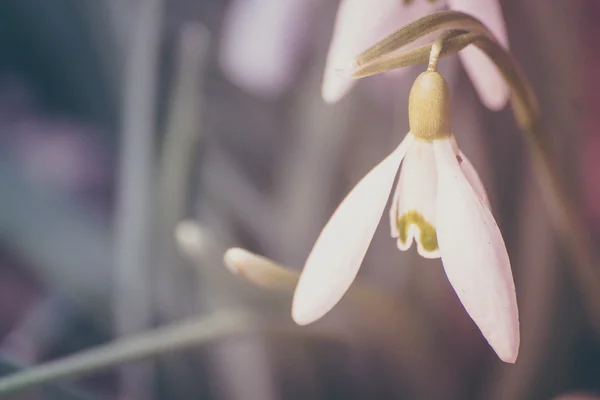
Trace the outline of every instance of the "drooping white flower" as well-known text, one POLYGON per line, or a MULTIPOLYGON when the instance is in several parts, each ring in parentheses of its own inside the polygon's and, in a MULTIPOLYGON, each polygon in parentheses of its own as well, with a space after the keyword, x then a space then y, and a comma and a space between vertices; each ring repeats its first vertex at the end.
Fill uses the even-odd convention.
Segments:
MULTIPOLYGON (((481 20, 491 31, 504 47, 508 47, 508 40, 501 8, 497 0, 441 0, 434 2, 427 0, 341 0, 337 16, 333 35, 327 58, 322 88, 322 95, 325 101, 332 103, 339 101, 353 86, 357 81, 340 76, 336 70, 344 66, 358 54, 374 43, 379 41, 413 20, 447 7, 453 10, 460 11, 470 14, 481 20)), ((496 67, 486 56, 473 46, 469 46, 459 53, 467 73, 471 79, 483 103, 490 109, 497 110, 505 106, 509 97, 509 89, 496 67)))
POLYGON ((519 325, 515 289, 508 254, 500 231, 491 212, 483 184, 473 166, 459 150, 450 132, 449 121, 448 88, 440 74, 428 71, 420 75, 410 93, 409 104, 410 132, 395 150, 364 177, 342 202, 323 229, 306 262, 294 295, 291 315, 295 322, 303 326, 319 319, 338 303, 354 280, 387 204, 397 172, 401 169, 390 212, 392 236, 396 238, 399 249, 406 250, 415 242, 420 255, 429 258, 441 257, 446 274, 458 297, 491 346, 503 361, 515 362, 519 346, 519 325))

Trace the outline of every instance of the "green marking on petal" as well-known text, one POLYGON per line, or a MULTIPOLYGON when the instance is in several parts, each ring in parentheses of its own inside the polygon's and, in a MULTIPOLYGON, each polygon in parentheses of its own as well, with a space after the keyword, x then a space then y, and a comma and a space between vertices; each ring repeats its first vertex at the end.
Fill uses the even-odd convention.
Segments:
POLYGON ((433 252, 438 250, 437 233, 435 227, 425 220, 421 214, 415 210, 410 210, 398 217, 396 222, 399 233, 399 240, 404 244, 406 244, 408 237, 408 231, 411 225, 416 225, 420 233, 419 241, 423 249, 428 252, 433 252))

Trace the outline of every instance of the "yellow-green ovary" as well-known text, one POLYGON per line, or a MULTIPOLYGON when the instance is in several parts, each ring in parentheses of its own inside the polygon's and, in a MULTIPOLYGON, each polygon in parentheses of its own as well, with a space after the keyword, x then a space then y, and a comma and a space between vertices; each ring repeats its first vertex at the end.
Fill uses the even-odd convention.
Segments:
POLYGON ((426 221, 420 213, 414 210, 409 210, 397 218, 397 228, 399 232, 399 238, 402 243, 406 245, 408 235, 408 231, 411 225, 416 225, 420 233, 419 241, 423 249, 428 252, 433 252, 438 250, 438 244, 436 230, 430 223, 426 221))

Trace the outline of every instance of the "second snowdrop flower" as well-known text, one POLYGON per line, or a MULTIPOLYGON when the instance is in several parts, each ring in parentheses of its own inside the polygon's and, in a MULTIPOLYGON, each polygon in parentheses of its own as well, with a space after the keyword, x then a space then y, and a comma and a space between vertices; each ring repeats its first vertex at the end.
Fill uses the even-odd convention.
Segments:
MULTIPOLYGON (((336 69, 345 64, 357 54, 373 43, 378 41, 395 31, 398 27, 438 10, 445 9, 465 12, 479 19, 485 24, 504 47, 508 48, 508 39, 501 6, 499 0, 441 0, 437 1, 425 0, 341 0, 327 59, 322 87, 322 96, 327 103, 337 103, 352 87, 357 81, 338 76, 336 69)), ((502 109, 508 101, 510 91, 501 74, 492 62, 476 48, 470 46, 459 53, 461 60, 483 103, 492 110, 502 109)))
POLYGON ((443 77, 435 71, 426 71, 417 78, 409 97, 409 133, 396 149, 364 177, 342 202, 322 231, 307 260, 294 295, 291 317, 300 325, 308 324, 322 317, 339 302, 355 278, 388 202, 398 170, 402 165, 390 212, 391 232, 400 250, 407 250, 415 242, 419 254, 428 258, 441 258, 447 276, 462 304, 500 358, 506 362, 516 362, 519 346, 519 324, 515 289, 508 254, 500 231, 490 210, 485 190, 477 173, 470 162, 458 148, 451 131, 448 87, 443 77))

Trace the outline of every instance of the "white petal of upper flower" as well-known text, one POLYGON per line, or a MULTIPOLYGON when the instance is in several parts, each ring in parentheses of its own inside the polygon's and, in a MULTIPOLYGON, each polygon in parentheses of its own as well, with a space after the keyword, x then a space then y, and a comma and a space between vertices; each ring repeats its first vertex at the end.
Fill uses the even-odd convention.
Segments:
POLYGON ((334 103, 340 100, 351 88, 355 84, 356 80, 339 76, 337 69, 346 67, 357 55, 415 18, 425 15, 429 12, 435 10, 435 6, 426 1, 418 1, 406 6, 402 0, 341 0, 337 15, 332 38, 327 58, 322 87, 322 98, 329 103, 334 103))
POLYGON ((298 51, 310 21, 311 2, 307 0, 234 0, 229 8, 225 20, 220 55, 220 64, 228 79, 245 90, 258 95, 270 97, 279 95, 291 82, 295 68, 298 51))
POLYGON ((460 159, 459 163, 462 170, 464 174, 471 186, 479 197, 487 207, 491 210, 491 208, 487 194, 486 190, 476 170, 470 161, 462 151, 459 151, 460 159))
POLYGON ((312 250, 301 273, 292 303, 292 316, 295 322, 301 325, 308 324, 322 317, 338 303, 354 280, 384 211, 400 164, 407 150, 415 140, 411 135, 407 135, 400 145, 387 157, 366 175, 346 197, 339 206, 323 229, 312 250))
POLYGON ((501 233, 490 211, 479 198, 464 175, 460 167, 450 140, 436 140, 434 146, 438 177, 438 204, 437 223, 438 239, 443 265, 449 280, 466 310, 477 325, 488 342, 504 362, 516 362, 519 346, 519 325, 515 289, 509 259, 501 233))
MULTIPOLYGON (((489 108, 493 110, 498 110, 503 108, 506 104, 510 94, 510 90, 496 66, 478 49, 471 45, 459 53, 465 67, 467 73, 471 79, 483 103, 489 108)), ((484 23, 491 31, 497 39, 503 46, 508 47, 508 39, 501 7, 498 0, 447 0, 451 9, 464 12, 473 15, 484 23)))
POLYGON ((402 166, 390 213, 390 221, 393 237, 397 238, 397 245, 400 250, 406 250, 410 248, 414 239, 417 243, 417 249, 420 255, 427 258, 439 258, 439 251, 435 227, 436 221, 436 205, 437 175, 432 142, 415 141, 405 156, 402 166))
POLYGON ((448 4, 451 9, 464 12, 472 15, 479 19, 487 26, 502 45, 508 48, 508 37, 506 32, 506 28, 501 7, 499 0, 447 0, 448 4))

